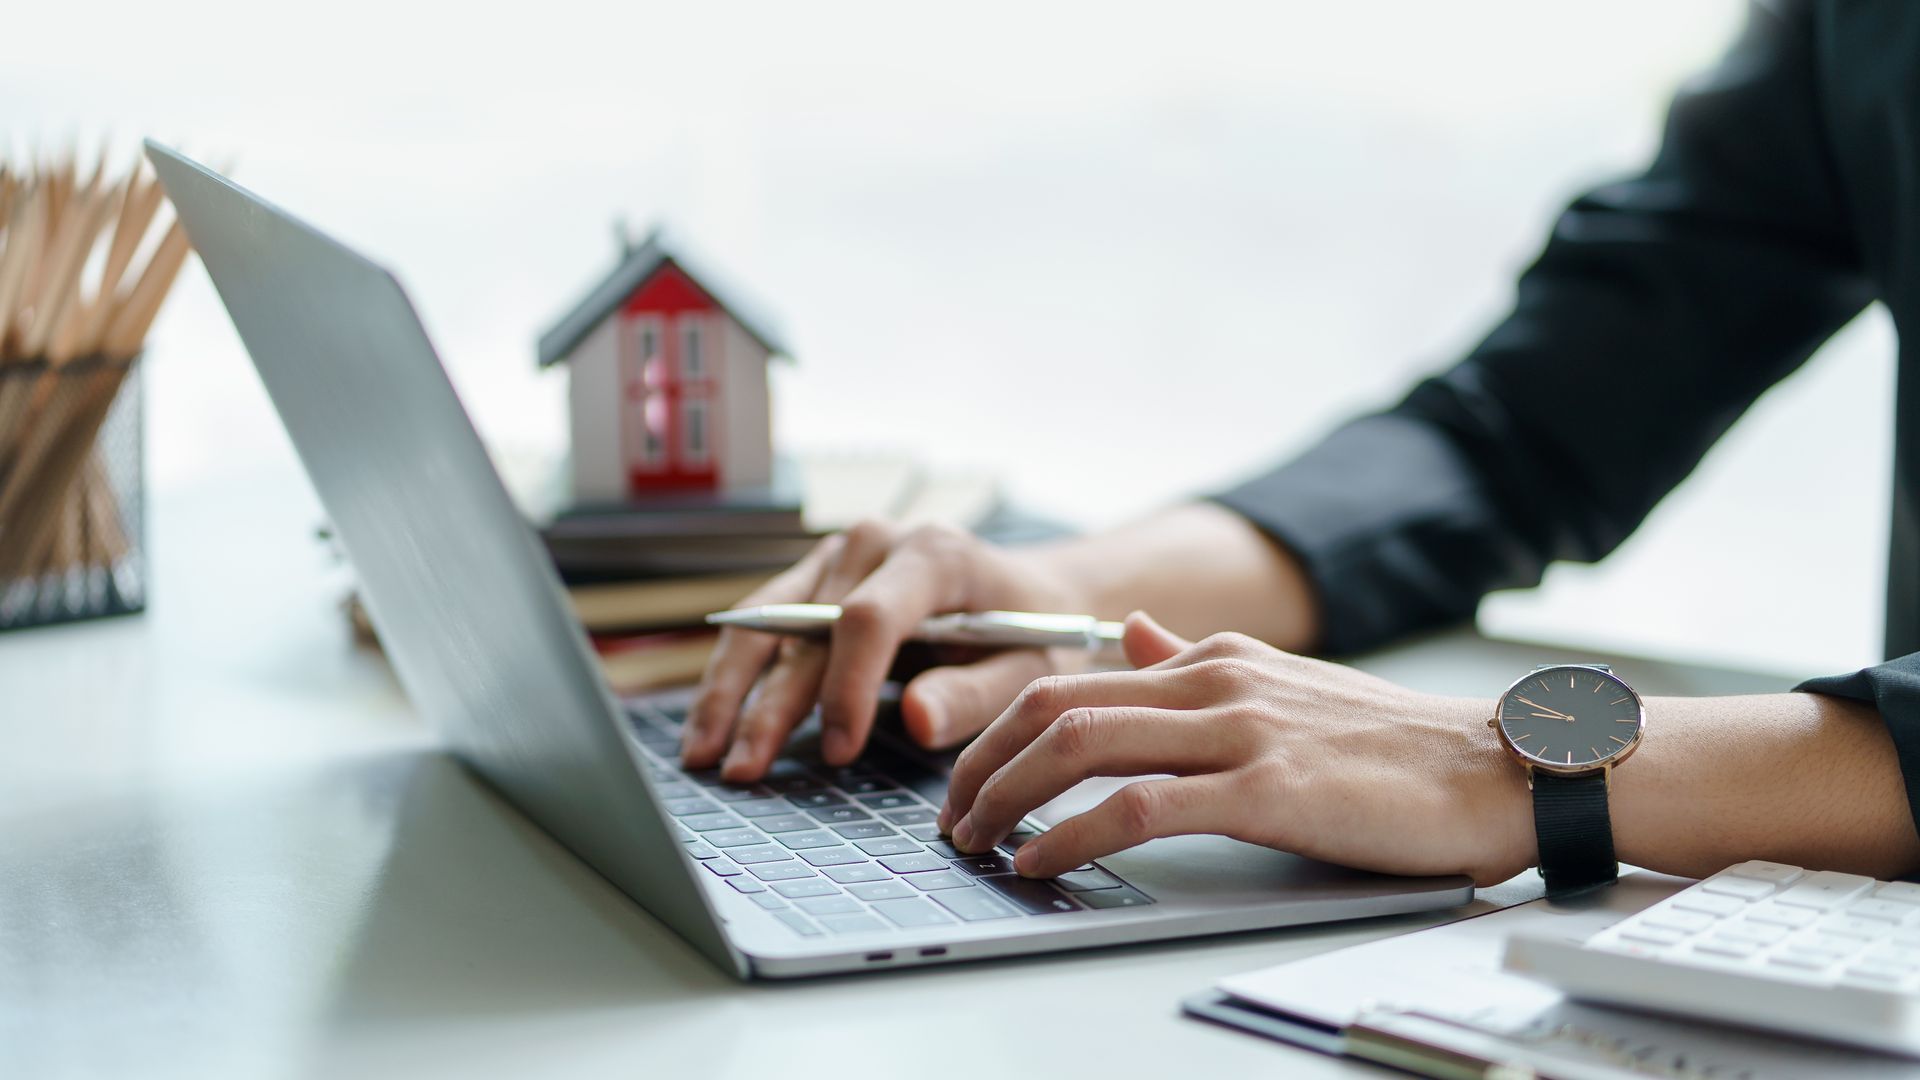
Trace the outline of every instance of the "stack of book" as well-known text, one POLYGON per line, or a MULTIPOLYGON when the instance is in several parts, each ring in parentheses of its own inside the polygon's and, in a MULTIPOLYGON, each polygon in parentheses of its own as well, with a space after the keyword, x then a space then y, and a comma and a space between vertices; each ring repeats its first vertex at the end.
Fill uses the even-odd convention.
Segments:
MULTIPOLYGON (((933 523, 978 530, 1001 511, 997 487, 985 477, 932 473, 890 456, 817 457, 785 467, 773 489, 724 495, 676 496, 641 504, 571 507, 552 513, 531 513, 611 685, 622 695, 694 681, 702 672, 716 639, 704 616, 731 607, 806 553, 823 536, 866 518, 892 521, 904 527, 933 523)), ((374 632, 357 600, 349 600, 349 610, 358 635, 371 643, 374 632)))

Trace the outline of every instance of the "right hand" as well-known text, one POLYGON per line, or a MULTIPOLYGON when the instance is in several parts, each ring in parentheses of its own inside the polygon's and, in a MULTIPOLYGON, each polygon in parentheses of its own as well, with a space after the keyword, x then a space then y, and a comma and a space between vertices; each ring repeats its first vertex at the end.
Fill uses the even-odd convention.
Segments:
MULTIPOLYGON (((879 692, 899 647, 924 617, 945 612, 991 610, 1082 612, 1087 603, 1078 590, 1034 553, 997 548, 961 531, 933 526, 906 530, 880 522, 864 522, 822 541, 801 561, 740 602, 740 606, 804 602, 840 604, 843 612, 827 640, 802 639, 731 627, 722 629, 683 735, 682 763, 692 770, 720 765, 723 780, 746 784, 762 777, 797 724, 818 704, 822 715, 822 757, 831 765, 849 764, 861 753, 875 719, 879 692)), ((997 652, 971 663, 928 669, 906 684, 901 703, 904 726, 914 741, 934 750, 958 744, 990 724, 1033 679, 1062 671, 1075 658, 1061 650, 1020 649, 997 652)))

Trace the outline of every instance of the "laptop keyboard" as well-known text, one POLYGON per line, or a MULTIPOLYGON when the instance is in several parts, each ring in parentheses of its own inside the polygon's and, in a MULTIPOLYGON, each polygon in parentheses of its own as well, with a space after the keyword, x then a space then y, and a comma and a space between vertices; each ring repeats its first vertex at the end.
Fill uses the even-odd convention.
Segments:
POLYGON ((837 769, 788 757, 776 761, 762 783, 740 786, 722 783, 717 770, 683 771, 677 764, 683 708, 651 702, 629 702, 627 710, 665 810, 676 819, 679 838, 703 868, 767 910, 797 934, 812 937, 1137 907, 1154 901, 1101 866, 1090 863, 1050 881, 1022 878, 1014 872, 1011 856, 1039 831, 1026 822, 990 854, 968 856, 947 843, 934 824, 948 783, 937 771, 876 744, 855 765, 837 769))

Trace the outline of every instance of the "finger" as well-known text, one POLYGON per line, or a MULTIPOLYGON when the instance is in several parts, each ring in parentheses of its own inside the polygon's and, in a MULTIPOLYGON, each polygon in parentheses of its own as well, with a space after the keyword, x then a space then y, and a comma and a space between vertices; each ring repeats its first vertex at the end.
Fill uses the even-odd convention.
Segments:
POLYGON ((941 556, 927 548, 908 545, 896 548, 889 558, 842 600, 840 617, 832 629, 832 645, 820 695, 823 732, 822 755, 830 765, 846 764, 857 756, 871 729, 881 686, 901 645, 921 620, 939 610, 962 609, 962 573, 947 573, 941 556))
MULTIPOLYGON (((738 784, 760 780, 795 726, 811 712, 817 698, 828 654, 824 643, 787 638, 779 643, 752 701, 740 715, 731 736, 732 743, 721 766, 723 778, 738 784)), ((825 559, 815 588, 807 600, 828 604, 840 598, 848 583, 864 579, 885 556, 891 539, 891 527, 875 523, 860 523, 841 535, 842 544, 825 559)))
POLYGON ((1137 669, 1157 665, 1192 647, 1193 643, 1169 631, 1144 612, 1136 611, 1126 617, 1122 644, 1128 662, 1137 669))
POLYGON ((1131 706, 1178 708, 1188 704, 1184 679, 1167 672, 1124 671, 1050 676, 1031 682, 996 720, 960 755, 951 774, 948 797, 938 820, 942 831, 949 831, 970 809, 980 786, 1065 712, 1076 707, 1131 706))
POLYGON ((826 660, 824 643, 791 637, 779 643, 779 655, 740 714, 727 755, 721 766, 721 778, 730 783, 751 783, 763 777, 798 722, 811 709, 826 660))
POLYGON ((1062 822, 1022 846, 1014 860, 1016 871, 1027 877, 1051 877, 1158 837, 1189 834, 1230 834, 1230 815, 1241 811, 1231 787, 1230 773, 1212 773, 1202 776, 1162 780, 1146 780, 1127 785, 1090 810, 1062 822))
POLYGON ((1032 680, 1051 674, 1055 667, 1044 650, 1011 648, 971 663, 931 668, 913 679, 904 688, 901 702, 902 724, 918 744, 931 749, 943 749, 957 744, 985 729, 1032 680))
MULTIPOLYGON (((702 679, 701 687, 690 708, 682 743, 682 763, 686 768, 703 769, 717 763, 738 718, 741 706, 761 672, 774 658, 781 639, 776 635, 725 627, 720 633, 702 679)), ((812 596, 828 563, 838 554, 845 539, 835 534, 816 545, 798 562, 740 602, 742 606, 803 601, 812 596)))
POLYGON ((999 843, 1028 814, 1081 781, 1096 776, 1127 777, 1155 773, 1191 774, 1230 764, 1242 750, 1231 726, 1209 721, 1210 712, 1127 707, 1077 708, 1067 711, 981 786, 968 813, 953 826, 953 844, 965 851, 984 851, 999 843))

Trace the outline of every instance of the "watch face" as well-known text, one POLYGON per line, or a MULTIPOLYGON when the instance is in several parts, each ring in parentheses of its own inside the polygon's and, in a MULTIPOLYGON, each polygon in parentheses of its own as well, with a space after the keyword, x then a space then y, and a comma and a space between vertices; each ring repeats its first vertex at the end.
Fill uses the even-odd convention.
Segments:
POLYGON ((1498 722, 1508 742, 1523 758, 1558 773, 1591 770, 1624 754, 1638 742, 1643 723, 1643 707, 1636 693, 1617 677, 1591 667, 1565 666, 1536 671, 1509 690, 1501 699, 1498 722))

